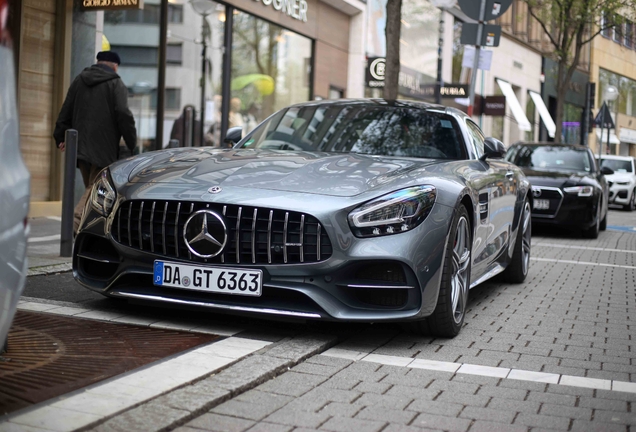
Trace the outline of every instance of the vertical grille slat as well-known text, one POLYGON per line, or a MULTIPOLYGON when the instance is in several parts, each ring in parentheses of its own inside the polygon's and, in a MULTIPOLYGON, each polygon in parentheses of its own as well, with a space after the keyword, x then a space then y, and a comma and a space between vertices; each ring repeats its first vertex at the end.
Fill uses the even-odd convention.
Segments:
POLYGON ((255 264, 256 262, 256 224, 257 220, 258 210, 259 209, 255 208, 253 214, 252 226, 251 233, 251 239, 252 259, 252 263, 255 264))
POLYGON ((156 202, 153 201, 152 208, 151 207, 150 226, 150 240, 151 252, 154 253, 154 220, 155 212, 156 202))
POLYGON ((304 234, 305 214, 301 215, 300 230, 300 262, 303 263, 304 261, 304 234))
POLYGON ((176 257, 179 257, 179 253, 178 234, 178 230, 179 226, 178 226, 180 210, 181 208, 181 203, 179 202, 177 206, 175 221, 174 226, 175 232, 174 230, 175 251, 176 257))
POLYGON ((211 203, 183 202, 176 201, 133 200, 120 203, 112 228, 114 240, 131 248, 154 254, 159 257, 172 258, 201 263, 257 265, 269 264, 276 265, 320 262, 331 257, 332 247, 329 237, 318 220, 313 216, 298 212, 258 207, 211 203), (203 209, 208 209, 219 215, 225 222, 228 237, 222 253, 217 256, 205 259, 198 257, 186 247, 182 235, 185 223, 194 212, 203 209))
POLYGON ((241 248, 240 243, 240 225, 242 213, 242 207, 239 207, 238 210, 236 226, 235 244, 236 252, 236 263, 240 263, 240 252, 241 248))
POLYGON ((168 202, 166 202, 164 206, 164 211, 162 221, 162 238, 163 254, 166 255, 167 253, 167 246, 166 241, 167 243, 166 230, 166 220, 168 209, 168 202))

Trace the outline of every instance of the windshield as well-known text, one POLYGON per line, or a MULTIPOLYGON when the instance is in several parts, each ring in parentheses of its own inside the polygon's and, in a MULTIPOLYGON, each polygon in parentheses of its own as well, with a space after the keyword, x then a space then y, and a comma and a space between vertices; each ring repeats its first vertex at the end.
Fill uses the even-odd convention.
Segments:
POLYGON ((338 104, 287 108, 277 113, 262 124, 242 143, 242 148, 319 151, 410 157, 448 159, 457 160, 466 158, 461 131, 455 119, 447 114, 419 109, 399 107, 338 104))
POLYGON ((586 148, 576 148, 556 146, 534 146, 530 145, 520 147, 509 160, 520 167, 526 167, 541 170, 554 170, 558 171, 589 172, 592 170, 592 164, 586 148))
POLYGON ((631 161, 627 160, 605 159, 601 159, 601 167, 607 167, 611 169, 616 173, 629 173, 633 172, 632 165, 631 161))

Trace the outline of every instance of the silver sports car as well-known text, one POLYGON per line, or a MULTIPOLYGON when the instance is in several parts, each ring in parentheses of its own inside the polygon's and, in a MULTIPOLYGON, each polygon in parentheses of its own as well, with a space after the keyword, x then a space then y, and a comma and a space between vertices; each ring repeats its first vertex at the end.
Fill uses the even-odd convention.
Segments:
POLYGON ((531 188, 520 169, 502 159, 505 149, 499 140, 484 138, 478 126, 460 111, 436 105, 378 100, 340 100, 303 103, 276 112, 231 149, 183 148, 148 153, 119 162, 101 172, 86 207, 74 249, 73 263, 75 278, 84 286, 108 296, 238 313, 257 313, 299 318, 353 321, 408 321, 414 330, 449 337, 457 335, 464 321, 469 289, 501 272, 509 282, 520 283, 527 275, 530 257, 531 188))

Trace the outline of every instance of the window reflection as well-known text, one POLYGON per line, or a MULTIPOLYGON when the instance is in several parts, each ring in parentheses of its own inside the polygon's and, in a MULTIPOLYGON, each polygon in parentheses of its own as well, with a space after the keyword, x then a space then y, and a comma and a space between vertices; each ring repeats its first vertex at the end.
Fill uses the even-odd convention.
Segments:
POLYGON ((466 157, 461 138, 461 132, 454 118, 446 114, 432 113, 417 109, 368 106, 343 106, 334 104, 325 106, 308 106, 286 109, 278 113, 261 126, 244 144, 244 148, 254 148, 284 150, 300 150, 359 153, 364 154, 427 158, 451 159, 458 160, 466 157))

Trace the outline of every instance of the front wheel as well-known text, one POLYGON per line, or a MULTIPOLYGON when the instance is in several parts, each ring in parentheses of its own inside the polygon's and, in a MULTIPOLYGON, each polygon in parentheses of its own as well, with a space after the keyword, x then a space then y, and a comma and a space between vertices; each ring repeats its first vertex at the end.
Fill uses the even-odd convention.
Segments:
POLYGON ((601 205, 600 200, 597 206, 597 212, 594 224, 591 228, 588 229, 583 231, 583 236, 586 238, 593 239, 597 239, 599 234, 601 221, 601 205))
POLYGON ((512 283, 522 283, 526 278, 529 268, 531 252, 531 212, 530 203, 526 197, 523 205, 512 258, 502 275, 505 281, 512 283))
POLYGON ((459 333, 464 322, 470 285, 471 258, 472 246, 472 233, 469 221, 469 214, 464 206, 460 206, 454 218, 445 254, 442 278, 440 286, 437 304, 433 314, 424 321, 413 323, 411 328, 420 333, 429 333, 435 336, 452 338, 459 333))
POLYGON ((636 208, 636 188, 632 191, 630 199, 628 204, 623 206, 624 209, 628 211, 634 211, 636 208))

